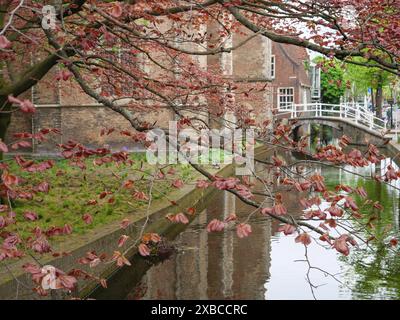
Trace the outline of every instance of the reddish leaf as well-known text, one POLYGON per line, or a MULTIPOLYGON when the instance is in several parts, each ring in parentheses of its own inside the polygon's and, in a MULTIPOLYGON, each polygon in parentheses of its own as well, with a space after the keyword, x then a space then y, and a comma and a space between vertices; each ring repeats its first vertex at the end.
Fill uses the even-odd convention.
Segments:
POLYGON ((161 237, 156 233, 147 233, 143 235, 142 240, 143 243, 148 244, 150 242, 157 243, 161 241, 161 237))
POLYGON ((28 141, 19 141, 19 142, 12 144, 11 148, 14 150, 16 150, 20 148, 27 148, 31 147, 31 143, 28 141))
POLYGON ((93 218, 92 215, 91 215, 87 213, 85 214, 84 214, 82 218, 85 223, 87 224, 91 224, 93 222, 93 218))
POLYGON ((148 201, 149 199, 147 195, 143 192, 139 191, 137 191, 133 194, 134 198, 136 198, 138 200, 148 201))
POLYGON ((63 228, 63 233, 66 234, 71 234, 73 230, 72 229, 71 225, 67 224, 65 224, 63 228))
POLYGON ((138 246, 138 250, 140 254, 140 255, 145 256, 149 256, 150 254, 150 250, 146 244, 142 243, 138 246))
POLYGON ((189 222, 189 221, 185 214, 181 213, 177 213, 179 214, 175 215, 175 221, 179 223, 186 224, 190 223, 189 222))
POLYGON ((36 109, 35 108, 31 101, 27 100, 21 100, 12 96, 13 95, 9 95, 8 98, 9 102, 13 103, 14 104, 18 104, 22 112, 27 113, 34 113, 36 109))
POLYGON ((109 198, 107 202, 110 204, 111 204, 115 203, 115 199, 116 198, 113 197, 109 198))
POLYGON ((279 203, 275 205, 272 209, 272 213, 278 216, 285 215, 287 214, 287 209, 281 204, 279 203))
POLYGON ((7 49, 11 47, 12 45, 11 43, 5 36, 1 35, 0 36, 0 49, 7 49))
POLYGON ((129 225, 130 223, 129 219, 126 218, 122 220, 120 224, 120 226, 122 229, 126 229, 129 225))
POLYGON ((153 243, 157 243, 161 241, 161 239, 160 235, 159 235, 156 233, 152 233, 150 234, 151 240, 153 243))
POLYGON ((39 253, 47 253, 51 251, 51 248, 49 243, 47 239, 44 235, 41 236, 31 242, 30 245, 31 249, 39 253))
POLYGON ((125 235, 121 235, 121 236, 118 241, 118 247, 120 247, 124 246, 124 245, 129 238, 129 236, 125 235))
POLYGON ((134 185, 134 181, 132 180, 128 180, 123 183, 123 188, 129 189, 130 188, 134 185))
POLYGON ((332 217, 342 217, 343 215, 343 210, 340 208, 336 206, 333 205, 327 210, 332 217))
POLYGON ((329 219, 324 222, 326 223, 330 226, 328 227, 334 228, 338 227, 337 226, 336 220, 334 219, 329 219))
POLYGON ((105 279, 100 279, 100 283, 103 288, 107 288, 107 280, 105 279))
POLYGON ((319 239, 322 241, 324 241, 330 243, 331 243, 331 238, 330 240, 329 234, 325 233, 326 234, 321 235, 319 239))
POLYGON ((367 196, 367 193, 363 187, 359 187, 355 189, 355 192, 363 198, 367 198, 368 194, 367 196))
POLYGON ((239 238, 243 238, 249 236, 252 231, 251 226, 248 224, 244 223, 240 223, 236 228, 236 232, 239 238))
POLYGON ((173 180, 172 186, 176 188, 182 188, 184 185, 183 181, 179 179, 178 179, 174 181, 173 180))
POLYGON ((77 282, 77 280, 75 277, 63 274, 58 276, 58 280, 59 280, 62 287, 69 290, 73 290, 77 282))
POLYGON ((357 245, 357 244, 353 237, 347 234, 344 234, 342 235, 334 241, 333 247, 339 252, 347 256, 348 255, 350 250, 348 244, 346 243, 349 243, 354 246, 357 245))
POLYGON ((261 211, 262 214, 265 215, 269 215, 273 213, 273 209, 271 208, 262 208, 261 211))
POLYGON ((6 171, 4 171, 1 178, 2 180, 2 181, 6 187, 10 188, 14 185, 17 185, 19 183, 19 179, 14 175, 10 174, 6 171))
POLYGON ((36 190, 40 192, 47 193, 49 192, 50 187, 49 183, 45 182, 44 182, 40 183, 40 184, 36 186, 36 190))
POLYGON ((227 218, 226 217, 224 221, 227 223, 232 221, 236 221, 237 219, 237 217, 235 213, 230 213, 232 214, 229 214, 227 218))
POLYGON ((392 238, 390 241, 390 245, 393 247, 397 246, 398 244, 398 240, 396 238, 392 238))
POLYGON ((6 144, 0 139, 0 151, 4 153, 7 153, 8 152, 8 148, 6 144))
POLYGON ((111 11, 110 13, 113 17, 118 18, 122 15, 123 11, 122 5, 119 3, 113 3, 112 8, 111 6, 111 11))
POLYGON ((87 205, 96 205, 98 203, 97 200, 93 199, 91 201, 90 199, 87 203, 87 205))
POLYGON ((38 219, 38 215, 36 213, 32 212, 26 212, 24 213, 24 217, 26 220, 33 221, 34 221, 38 219))
POLYGON ((213 219, 207 226, 207 232, 218 232, 222 231, 225 227, 225 223, 224 222, 217 219, 213 219))
POLYGON ((189 223, 189 221, 187 217, 182 213, 179 213, 175 215, 171 214, 167 214, 166 217, 166 218, 172 222, 177 223, 181 223, 185 224, 189 223))
POLYGON ((112 259, 114 261, 116 261, 117 265, 117 266, 122 267, 124 265, 130 266, 131 264, 127 258, 122 254, 118 251, 114 251, 114 253, 112 259))
POLYGON ((349 248, 348 246, 345 238, 340 237, 334 241, 333 247, 339 252, 346 256, 349 254, 349 248))
POLYGON ((208 188, 209 184, 209 182, 205 180, 197 180, 196 185, 197 188, 208 188))
POLYGON ((70 79, 73 75, 69 70, 63 69, 65 70, 60 71, 56 76, 56 80, 61 80, 66 81, 70 79))
POLYGON ((284 225, 279 227, 278 231, 281 232, 282 232, 286 235, 288 235, 292 234, 296 231, 296 227, 290 224, 286 224, 284 225))
POLYGON ((100 193, 99 198, 102 199, 106 197, 109 193, 110 192, 104 191, 100 193))
POLYGON ((301 233, 303 234, 299 234, 295 239, 296 244, 297 243, 301 243, 305 245, 309 245, 311 243, 311 239, 309 235, 307 234, 309 233, 301 233))

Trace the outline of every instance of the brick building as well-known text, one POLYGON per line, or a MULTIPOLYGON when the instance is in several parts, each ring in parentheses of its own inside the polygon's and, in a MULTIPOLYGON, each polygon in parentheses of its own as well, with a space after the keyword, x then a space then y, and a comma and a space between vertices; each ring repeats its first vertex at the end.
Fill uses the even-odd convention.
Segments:
MULTIPOLYGON (((67 81, 60 81, 54 86, 55 76, 59 70, 54 67, 26 96, 31 99, 38 109, 31 117, 15 113, 12 118, 6 140, 11 141, 14 133, 21 132, 30 132, 35 133, 44 128, 58 128, 63 134, 52 138, 57 140, 38 144, 34 141, 32 147, 23 150, 27 153, 42 154, 58 154, 58 149, 54 145, 71 140, 75 140, 89 147, 100 147, 107 146, 114 150, 124 147, 129 150, 134 150, 136 146, 123 136, 117 134, 100 136, 99 132, 103 128, 114 128, 118 130, 132 129, 126 119, 104 106, 99 104, 81 91, 77 84, 71 79, 67 81)), ((205 70, 218 68, 223 76, 236 81, 240 90, 246 90, 257 84, 265 88, 270 85, 271 77, 271 40, 258 35, 233 52, 207 56, 203 55, 193 57, 193 61, 205 70)), ((238 105, 242 104, 253 113, 255 118, 259 113, 268 114, 271 110, 271 96, 269 90, 254 90, 252 94, 258 97, 251 99, 239 98, 234 102, 238 105)), ((157 111, 145 112, 138 116, 153 123, 156 119, 159 126, 167 126, 168 121, 174 119, 174 114, 169 110, 162 110, 157 111)), ((249 36, 250 32, 243 28, 240 33, 236 33, 225 43, 226 47, 235 46, 249 36)), ((203 28, 208 34, 220 32, 221 25, 212 22, 203 28)), ((236 120, 234 112, 228 112, 219 120, 227 122, 236 120)), ((200 97, 209 105, 208 97, 200 97)), ((146 60, 144 64, 148 68, 154 68, 153 66, 146 65, 146 60)))
POLYGON ((272 44, 271 67, 271 73, 273 92, 273 105, 275 109, 285 109, 285 107, 293 103, 297 104, 306 103, 311 101, 311 76, 309 71, 311 65, 309 56, 306 49, 301 47, 273 42, 272 44))

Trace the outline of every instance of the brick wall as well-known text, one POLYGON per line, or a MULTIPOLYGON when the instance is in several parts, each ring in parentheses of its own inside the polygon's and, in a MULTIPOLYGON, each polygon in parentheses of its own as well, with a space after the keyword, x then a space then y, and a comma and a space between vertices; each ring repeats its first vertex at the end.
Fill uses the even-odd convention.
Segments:
MULTIPOLYGON (((272 106, 269 102, 269 92, 267 89, 271 80, 270 73, 271 40, 259 35, 253 38, 237 49, 233 53, 233 76, 237 83, 239 92, 246 92, 247 94, 237 95, 236 100, 237 104, 244 108, 252 111, 254 117, 260 116, 263 117, 268 116, 272 106)), ((233 46, 238 46, 248 39, 252 35, 245 27, 240 27, 240 33, 235 35, 233 41, 233 46)))
MULTIPOLYGON (((13 136, 13 134, 21 132, 32 132, 32 116, 30 115, 23 114, 23 113, 18 111, 18 112, 13 113, 10 125, 6 135, 6 143, 8 143, 16 141, 16 140, 13 136)), ((30 153, 32 152, 32 148, 27 148, 23 149, 20 149, 20 151, 30 153)))
POLYGON ((294 103, 303 103, 303 92, 306 91, 308 101, 311 101, 310 92, 311 81, 305 68, 304 61, 309 61, 309 57, 307 53, 306 49, 291 45, 281 44, 273 42, 272 45, 272 53, 275 57, 275 63, 276 67, 275 72, 275 77, 272 82, 274 90, 273 94, 274 98, 273 104, 276 109, 278 106, 278 89, 281 87, 294 87, 294 103))
MULTIPOLYGON (((33 102, 39 106, 35 115, 31 117, 19 114, 14 115, 8 134, 7 140, 10 141, 14 132, 37 132, 44 127, 61 129, 62 136, 55 136, 50 140, 46 142, 35 144, 32 150, 26 150, 41 154, 49 154, 59 152, 55 145, 72 139, 91 147, 99 147, 108 146, 115 150, 125 147, 131 150, 136 148, 129 139, 116 133, 109 136, 100 136, 101 128, 115 128, 117 132, 121 130, 133 130, 126 119, 103 106, 99 106, 94 100, 85 94, 73 80, 63 81, 54 85, 55 75, 59 70, 55 67, 39 84, 32 89, 33 102)), ((265 87, 269 83, 271 42, 263 37, 257 36, 232 53, 226 53, 217 55, 193 57, 193 61, 198 64, 204 69, 220 70, 227 77, 236 80, 239 92, 249 91, 256 86, 258 90, 253 90, 250 96, 238 95, 236 102, 243 107, 263 116, 270 109, 268 91, 258 89, 265 87)), ((159 127, 167 127, 169 121, 174 119, 174 115, 171 111, 162 110, 139 113, 139 118, 152 123, 156 122, 159 127)), ((239 34, 235 34, 229 45, 235 46, 251 35, 244 27, 239 34)), ((154 76, 163 76, 164 71, 159 68, 144 61, 143 67, 154 76)), ((212 108, 220 108, 224 101, 216 99, 212 100, 201 96, 201 100, 208 104, 212 108)), ((220 25, 214 23, 204 26, 209 34, 219 32, 220 25)), ((186 49, 199 50, 194 45, 186 49)), ((168 22, 159 28, 168 28, 168 22)), ((146 101, 142 104, 146 107, 146 101)))

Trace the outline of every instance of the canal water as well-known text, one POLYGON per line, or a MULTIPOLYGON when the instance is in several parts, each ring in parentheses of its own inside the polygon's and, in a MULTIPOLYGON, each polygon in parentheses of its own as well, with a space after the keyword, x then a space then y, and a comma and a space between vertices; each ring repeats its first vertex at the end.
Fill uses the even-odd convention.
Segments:
MULTIPOLYGON (((345 184, 353 186, 363 186, 372 200, 380 202, 384 207, 383 212, 375 219, 371 220, 376 228, 372 231, 365 231, 364 238, 372 236, 385 241, 385 246, 378 241, 371 241, 369 250, 360 244, 360 249, 352 248, 350 255, 346 257, 313 241, 307 248, 308 264, 305 260, 305 246, 295 243, 294 236, 286 236, 278 231, 279 223, 257 213, 252 215, 250 221, 253 231, 249 238, 239 239, 233 229, 218 233, 207 233, 206 228, 208 222, 215 218, 221 219, 234 212, 240 217, 245 218, 254 210, 227 192, 216 193, 207 206, 187 228, 172 241, 175 251, 168 259, 154 265, 140 257, 136 257, 131 269, 140 266, 141 273, 123 270, 119 272, 116 281, 110 280, 110 289, 93 293, 92 297, 102 299, 269 299, 400 299, 400 260, 399 251, 390 247, 386 244, 393 236, 399 236, 399 211, 400 205, 399 192, 391 186, 379 184, 347 172, 356 169, 349 167, 338 169, 325 166, 311 168, 324 176, 330 188, 338 184, 345 184), (309 263, 314 268, 309 270, 309 263), (310 280, 313 286, 311 291, 310 280)), ((290 213, 295 216, 302 216, 298 193, 293 192, 284 192, 284 202, 290 213)), ((389 163, 389 159, 378 165, 355 170, 362 175, 370 175, 370 171, 383 171, 389 163)), ((363 214, 367 217, 372 217, 371 205, 363 206, 363 200, 357 200, 363 214)), ((356 227, 358 222, 349 219, 346 224, 356 227)))

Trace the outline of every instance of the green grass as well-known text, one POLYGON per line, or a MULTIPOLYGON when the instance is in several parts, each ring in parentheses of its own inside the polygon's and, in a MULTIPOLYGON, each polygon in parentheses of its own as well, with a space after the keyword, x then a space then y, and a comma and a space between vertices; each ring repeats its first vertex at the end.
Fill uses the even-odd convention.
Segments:
MULTIPOLYGON (((9 162, 10 172, 24 179, 20 186, 22 188, 38 184, 46 180, 50 185, 49 193, 37 193, 32 200, 16 200, 13 204, 13 209, 17 216, 17 223, 15 227, 23 237, 30 236, 33 228, 38 225, 43 231, 51 227, 62 227, 66 224, 72 225, 74 234, 83 234, 86 230, 118 220, 122 219, 133 212, 140 212, 146 209, 147 201, 136 200, 132 194, 135 189, 149 195, 150 179, 155 167, 146 164, 144 156, 136 153, 130 157, 134 164, 118 164, 113 163, 97 166, 93 164, 93 159, 86 161, 87 168, 82 170, 69 164, 68 160, 58 160, 52 169, 42 172, 30 173, 22 170, 13 162, 9 162), (38 221, 27 222, 22 214, 27 211, 34 211, 39 217, 38 221), (136 181, 132 189, 121 188, 122 183, 129 179, 136 181), (86 213, 93 215, 93 222, 89 225, 84 222, 82 216, 86 213), (104 191, 114 192, 103 199, 99 199, 99 194, 104 191), (95 199, 99 203, 95 205, 88 205, 88 201, 95 199), (114 203, 106 202, 112 197, 116 198, 114 203)), ((165 198, 165 195, 176 189, 170 185, 176 179, 181 179, 185 182, 189 182, 194 179, 195 173, 189 165, 173 165, 172 167, 177 171, 173 174, 166 174, 171 165, 163 169, 167 179, 159 179, 154 182, 152 196, 153 201, 165 198)))

